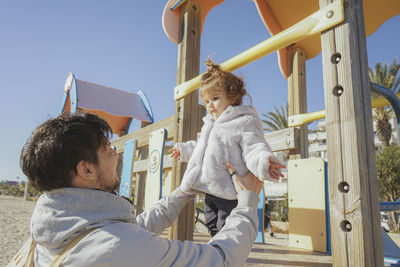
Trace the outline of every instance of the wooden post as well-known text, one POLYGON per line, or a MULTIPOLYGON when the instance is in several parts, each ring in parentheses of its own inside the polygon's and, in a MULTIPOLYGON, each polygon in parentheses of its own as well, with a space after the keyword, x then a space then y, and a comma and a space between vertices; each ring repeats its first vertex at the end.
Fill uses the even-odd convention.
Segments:
MULTIPOLYGON (((379 218, 380 214, 375 154, 373 139, 371 101, 368 80, 368 68, 362 0, 344 1, 345 19, 343 23, 321 34, 326 117, 328 157, 328 167, 332 248, 333 266, 383 266, 383 254, 382 239, 379 218)), ((332 0, 319 0, 320 7, 326 6, 332 0)), ((326 15, 328 19, 332 14, 329 10, 326 15)))
MULTIPOLYGON (((136 214, 137 215, 143 212, 144 203, 145 191, 145 187, 147 175, 147 168, 146 171, 137 173, 136 175, 135 184, 135 194, 134 203, 136 214)), ((138 142, 136 142, 136 149, 138 152, 138 160, 147 160, 149 155, 149 149, 148 147, 140 148, 142 149, 137 149, 138 145, 138 142)), ((147 126, 151 125, 151 122, 143 122, 142 120, 141 124, 141 128, 145 128, 147 126)), ((151 137, 147 136, 145 137, 148 139, 151 137)))
MULTIPOLYGON (((297 48, 290 51, 288 58, 288 66, 289 70, 288 83, 288 116, 296 115, 303 113, 307 113, 307 99, 306 76, 306 69, 305 65, 306 57, 306 53, 302 50, 297 48)), ((308 128, 306 124, 299 126, 300 134, 300 146, 298 151, 290 151, 290 159, 308 158, 308 128)))
MULTIPOLYGON (((180 41, 178 49, 178 58, 177 85, 199 75, 201 21, 200 12, 200 7, 194 0, 188 0, 180 9, 180 41)), ((198 104, 198 91, 196 90, 177 102, 176 105, 174 127, 175 131, 174 142, 183 142, 197 139, 197 133, 200 129, 199 111, 198 104)), ((169 233, 169 239, 188 240, 193 240, 194 214, 194 202, 190 201, 184 208, 178 218, 170 228, 169 233)), ((181 163, 174 159, 172 170, 172 190, 179 186, 186 168, 186 164, 181 163)))
MULTIPOLYGON (((136 215, 142 213, 144 205, 145 190, 145 186, 147 174, 147 168, 146 171, 137 173, 136 172, 135 191, 134 204, 136 211, 136 215)), ((147 146, 146 148, 144 148, 138 149, 138 158, 139 160, 143 160, 148 159, 149 149, 147 146)))

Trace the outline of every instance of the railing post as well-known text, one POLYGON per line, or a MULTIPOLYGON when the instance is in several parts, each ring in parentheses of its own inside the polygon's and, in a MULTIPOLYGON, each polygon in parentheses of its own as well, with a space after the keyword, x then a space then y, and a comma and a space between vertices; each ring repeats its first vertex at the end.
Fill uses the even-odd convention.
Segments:
MULTIPOLYGON (((178 48, 178 67, 177 84, 189 80, 199 74, 201 22, 201 12, 200 7, 194 0, 188 0, 180 9, 180 42, 178 48)), ((197 139, 197 133, 200 129, 198 102, 198 91, 196 90, 176 102, 174 129, 174 142, 183 142, 197 139)), ((193 240, 194 216, 194 204, 192 200, 183 209, 176 222, 170 227, 169 234, 169 239, 188 240, 193 240)), ((187 165, 174 160, 172 171, 172 190, 180 185, 184 173, 187 165)))
MULTIPOLYGON (((306 53, 302 50, 297 48, 290 51, 288 57, 288 66, 289 70, 288 81, 288 116, 296 115, 303 113, 307 113, 307 99, 306 76, 306 68, 305 64, 306 60, 306 53)), ((298 151, 290 151, 290 159, 308 158, 308 130, 307 123, 298 127, 300 131, 300 146, 298 151)))
MULTIPOLYGON (((328 167, 332 244, 333 266, 383 266, 383 252, 382 239, 379 219, 380 213, 375 153, 373 135, 370 90, 368 78, 368 65, 362 0, 345 1, 344 2, 344 22, 326 31, 321 34, 325 101, 328 157, 328 167)), ((332 0, 319 0, 321 8, 329 4, 332 0)), ((334 11, 327 11, 326 16, 332 16, 334 11)))

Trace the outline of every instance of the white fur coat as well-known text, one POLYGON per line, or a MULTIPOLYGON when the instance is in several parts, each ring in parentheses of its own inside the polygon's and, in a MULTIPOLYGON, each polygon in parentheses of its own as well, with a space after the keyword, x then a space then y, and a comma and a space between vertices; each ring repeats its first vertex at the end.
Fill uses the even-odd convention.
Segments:
POLYGON ((180 150, 180 161, 189 162, 181 184, 180 189, 185 192, 198 191, 204 192, 225 199, 236 199, 237 192, 234 187, 232 179, 227 170, 225 164, 227 161, 231 162, 236 169, 238 175, 244 175, 250 171, 254 174, 261 180, 272 180, 268 173, 269 163, 269 159, 277 163, 281 163, 279 159, 271 152, 271 149, 264 138, 264 134, 260 118, 258 117, 257 112, 253 107, 247 106, 229 106, 217 119, 208 113, 203 119, 204 122, 198 142, 194 141, 189 141, 185 143, 178 143, 174 146, 180 150))

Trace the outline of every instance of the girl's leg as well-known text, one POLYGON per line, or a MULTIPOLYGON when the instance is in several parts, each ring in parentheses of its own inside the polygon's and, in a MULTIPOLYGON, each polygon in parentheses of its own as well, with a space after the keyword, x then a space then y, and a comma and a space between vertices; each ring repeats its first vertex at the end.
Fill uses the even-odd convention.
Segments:
POLYGON ((208 228, 210 235, 213 236, 218 232, 217 224, 218 216, 218 211, 217 207, 214 202, 214 201, 216 197, 212 195, 206 194, 205 197, 205 202, 204 213, 206 224, 208 228))
POLYGON ((220 198, 219 197, 217 202, 218 211, 218 215, 217 228, 219 232, 225 224, 226 220, 226 219, 230 214, 232 210, 236 207, 238 203, 237 200, 228 200, 220 198))
POLYGON ((274 235, 273 231, 272 230, 272 226, 270 220, 268 223, 268 228, 270 236, 273 237, 274 235))

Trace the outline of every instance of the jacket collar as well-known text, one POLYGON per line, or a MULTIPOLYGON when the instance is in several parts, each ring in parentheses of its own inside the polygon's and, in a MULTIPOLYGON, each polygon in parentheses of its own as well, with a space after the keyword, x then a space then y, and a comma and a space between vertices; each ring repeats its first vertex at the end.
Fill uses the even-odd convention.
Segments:
POLYGON ((241 115, 250 114, 257 114, 257 111, 251 106, 244 105, 241 105, 237 106, 228 106, 218 118, 210 114, 208 114, 203 118, 203 122, 206 123, 221 123, 232 120, 232 119, 237 117, 241 115))
POLYGON ((136 222, 134 211, 132 205, 124 199, 114 194, 103 191, 79 188, 61 188, 55 190, 44 192, 39 198, 33 213, 30 226, 33 239, 40 244, 50 248, 56 248, 63 244, 63 242, 69 238, 77 232, 103 225, 110 221, 136 222))

